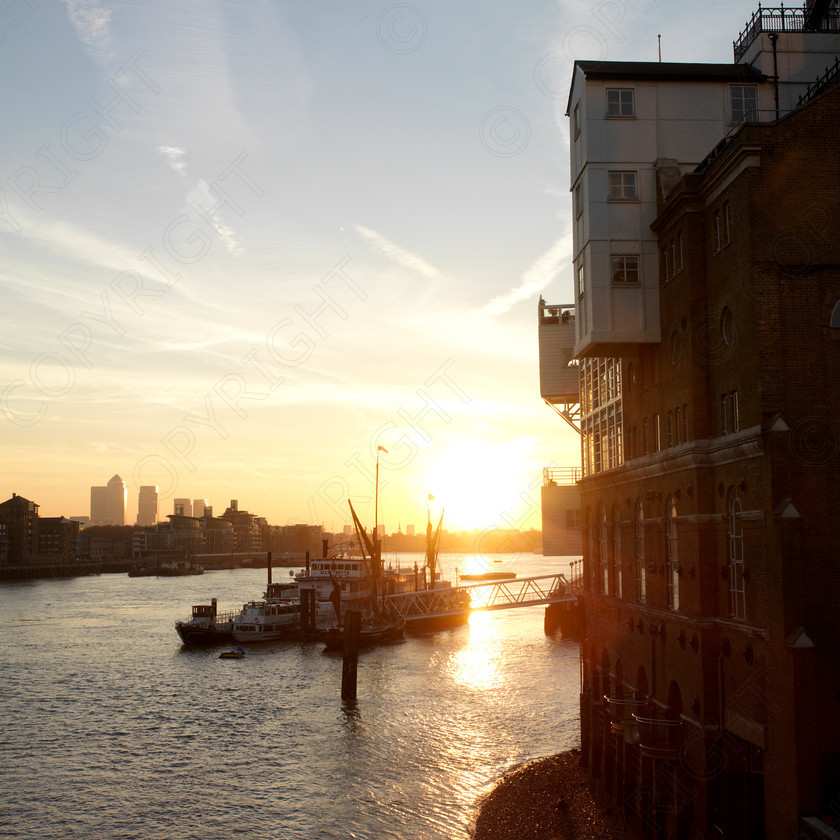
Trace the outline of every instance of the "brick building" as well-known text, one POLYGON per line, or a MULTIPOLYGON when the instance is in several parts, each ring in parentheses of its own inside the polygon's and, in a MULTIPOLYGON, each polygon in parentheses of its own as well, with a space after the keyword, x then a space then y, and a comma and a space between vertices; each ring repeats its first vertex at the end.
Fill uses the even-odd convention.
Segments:
POLYGON ((569 101, 573 137, 583 118, 617 121, 605 128, 592 124, 572 154, 573 190, 585 184, 576 223, 575 251, 583 479, 579 482, 584 532, 581 749, 597 796, 620 812, 635 835, 662 838, 766 838, 831 837, 840 820, 840 531, 840 189, 840 89, 836 69, 809 91, 794 74, 807 63, 809 43, 840 52, 837 4, 814 4, 799 10, 798 42, 779 33, 768 10, 759 10, 735 50, 765 68, 768 49, 776 59, 786 106, 762 119, 744 119, 743 102, 774 103, 774 79, 729 67, 685 66, 681 75, 653 64, 578 66, 569 101), (622 143, 622 131, 644 133, 644 126, 630 125, 646 97, 658 103, 655 132, 669 104, 708 116, 730 101, 728 123, 699 161, 679 143, 679 125, 671 124, 667 157, 662 144, 622 143), (597 155, 603 177, 588 165, 597 155), (595 201, 602 180, 604 201, 595 201))

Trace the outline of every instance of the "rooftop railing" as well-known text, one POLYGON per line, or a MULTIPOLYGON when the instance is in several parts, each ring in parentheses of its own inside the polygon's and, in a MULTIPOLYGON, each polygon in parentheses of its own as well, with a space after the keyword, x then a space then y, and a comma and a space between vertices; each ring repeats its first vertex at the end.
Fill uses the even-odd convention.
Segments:
POLYGON ((836 57, 834 64, 830 67, 826 67, 825 74, 817 78, 814 84, 808 84, 806 93, 799 97, 797 105, 801 106, 817 95, 840 82, 840 57, 836 57))
POLYGON ((547 467, 543 467, 543 485, 574 485, 583 478, 581 468, 573 467, 557 468, 547 467))
POLYGON ((834 9, 826 11, 822 16, 810 15, 806 5, 799 7, 762 7, 760 3, 757 11, 753 13, 744 30, 733 43, 735 63, 739 61, 758 35, 764 32, 771 33, 798 32, 840 32, 840 10, 834 9))

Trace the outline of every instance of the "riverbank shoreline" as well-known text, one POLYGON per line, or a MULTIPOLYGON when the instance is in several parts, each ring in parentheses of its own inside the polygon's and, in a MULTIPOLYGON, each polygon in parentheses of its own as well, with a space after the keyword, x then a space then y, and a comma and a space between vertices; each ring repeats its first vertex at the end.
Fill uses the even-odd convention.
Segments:
POLYGON ((596 804, 588 787, 586 773, 580 766, 580 751, 574 749, 526 765, 506 774, 479 804, 471 834, 472 840, 584 840, 626 840, 627 836, 614 815, 602 811, 596 804))

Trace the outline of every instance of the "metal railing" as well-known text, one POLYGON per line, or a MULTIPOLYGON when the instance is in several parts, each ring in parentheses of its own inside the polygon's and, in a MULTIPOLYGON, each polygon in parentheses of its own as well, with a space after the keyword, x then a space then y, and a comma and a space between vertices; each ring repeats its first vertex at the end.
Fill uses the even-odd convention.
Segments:
POLYGON ((763 32, 772 33, 797 32, 840 32, 840 10, 830 10, 817 20, 808 14, 807 6, 795 7, 763 7, 759 4, 758 9, 751 17, 737 40, 733 41, 734 62, 739 62, 757 36, 763 32))
POLYGON ((569 583, 563 574, 556 574, 536 577, 503 580, 414 592, 402 593, 386 596, 386 602, 403 617, 442 615, 464 609, 467 605, 473 611, 489 611, 576 600, 569 583), (464 594, 470 599, 467 603, 464 594))
POLYGON ((570 575, 569 582, 571 590, 580 590, 584 588, 584 563, 582 559, 581 560, 571 561, 570 564, 570 575))
POLYGON ((632 714, 638 726, 639 738, 639 745, 642 753, 651 757, 674 760, 680 757, 683 741, 683 728, 682 721, 678 719, 645 717, 637 714, 632 714))
POLYGON ((835 62, 831 67, 827 67, 824 75, 817 78, 813 85, 808 84, 806 92, 798 100, 797 107, 802 105, 825 90, 839 83, 840 81, 840 56, 835 58, 835 62))
POLYGON ((580 481, 583 473, 579 467, 553 468, 549 467, 543 467, 543 485, 549 485, 553 484, 560 485, 573 485, 580 481))

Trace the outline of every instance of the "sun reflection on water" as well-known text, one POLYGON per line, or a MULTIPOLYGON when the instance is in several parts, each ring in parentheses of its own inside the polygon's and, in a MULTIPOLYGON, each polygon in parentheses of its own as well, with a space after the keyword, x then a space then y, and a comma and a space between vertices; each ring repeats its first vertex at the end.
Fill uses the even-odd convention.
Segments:
POLYGON ((469 619, 470 634, 468 643, 450 656, 446 669, 455 683, 479 690, 498 689, 504 684, 505 678, 501 667, 503 640, 499 632, 499 624, 490 613, 483 612, 472 612, 469 619))

